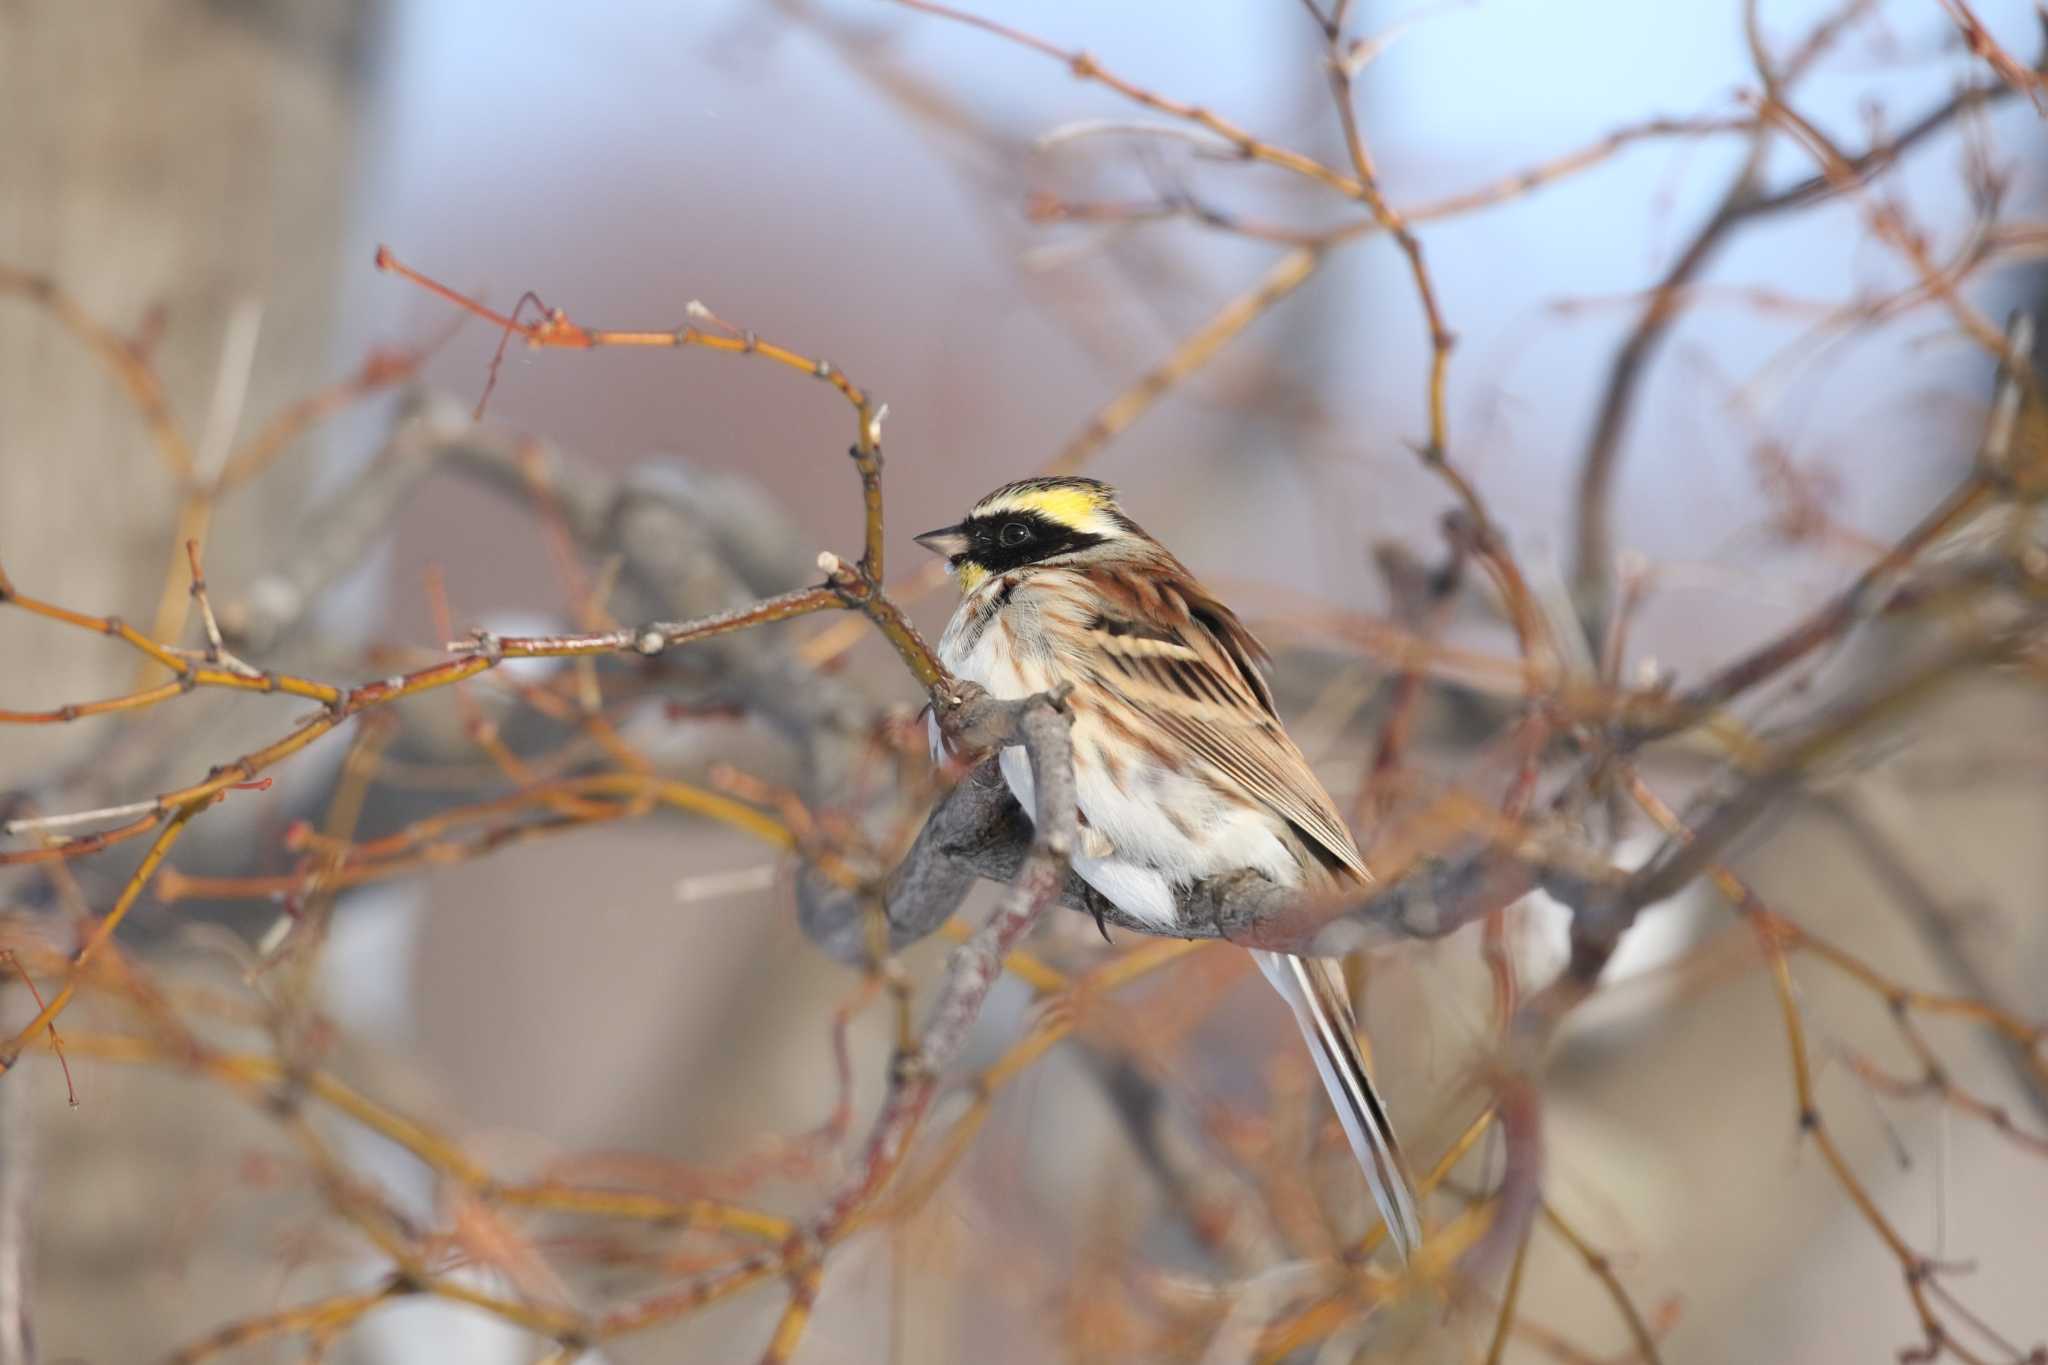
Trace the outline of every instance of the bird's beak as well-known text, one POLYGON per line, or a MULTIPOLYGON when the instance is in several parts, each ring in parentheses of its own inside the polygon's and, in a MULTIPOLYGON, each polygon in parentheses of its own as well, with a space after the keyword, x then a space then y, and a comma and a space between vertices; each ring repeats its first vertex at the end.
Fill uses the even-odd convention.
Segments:
POLYGON ((970 546, 969 538, 960 525, 955 525, 927 532, 914 537, 917 543, 934 553, 949 559, 966 552, 970 546))

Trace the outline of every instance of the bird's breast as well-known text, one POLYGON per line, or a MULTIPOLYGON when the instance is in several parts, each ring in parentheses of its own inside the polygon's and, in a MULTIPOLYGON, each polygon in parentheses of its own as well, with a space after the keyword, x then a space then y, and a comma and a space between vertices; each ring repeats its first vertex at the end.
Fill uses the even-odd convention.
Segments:
MULTIPOLYGON (((1113 901, 1142 918, 1171 918, 1170 887, 1249 867, 1282 882, 1294 882, 1301 874, 1279 818, 1227 790, 1194 760, 1161 741, 1140 715, 1075 672, 1073 655, 1060 649, 1047 624, 1064 604, 1037 586, 998 579, 982 585, 962 603, 940 641, 939 658, 955 675, 978 684, 998 698, 1014 700, 1040 693, 1064 681, 1080 684, 1070 699, 1077 802, 1084 827, 1084 846, 1074 861, 1075 869, 1113 901)), ((1006 783, 1027 812, 1034 810, 1034 785, 1026 752, 1013 746, 1000 757, 1006 783)))
POLYGON ((1040 693, 1064 680, 1057 666, 1057 654, 1045 630, 1043 615, 1009 576, 1001 576, 983 584, 963 601, 942 635, 938 650, 940 661, 956 676, 977 684, 999 699, 1014 700, 1040 693))

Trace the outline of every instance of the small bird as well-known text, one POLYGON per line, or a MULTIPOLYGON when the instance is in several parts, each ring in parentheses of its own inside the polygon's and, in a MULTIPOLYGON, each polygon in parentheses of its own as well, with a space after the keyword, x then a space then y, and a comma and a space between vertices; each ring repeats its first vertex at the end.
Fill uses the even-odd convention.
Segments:
MULTIPOLYGON (((1177 893, 1202 880, 1247 869, 1306 891, 1364 885, 1372 877, 1333 802, 1278 719, 1261 644, 1171 553, 1120 510, 1114 489, 1092 478, 1040 477, 1004 485, 977 501, 963 521, 915 538, 946 559, 964 596, 938 644, 939 658, 952 672, 1002 699, 1020 699, 1068 683, 1081 844, 1071 863, 1079 876, 1130 917, 1169 930, 1177 918, 1177 893)), ((1394 1244, 1404 1261, 1421 1239, 1417 1206, 1392 1126, 1363 1063, 1348 995, 1330 962, 1254 949, 1261 970, 1292 1008, 1394 1244)), ((999 758, 1005 783, 1027 813, 1035 810, 1028 756, 1013 746, 999 758)))

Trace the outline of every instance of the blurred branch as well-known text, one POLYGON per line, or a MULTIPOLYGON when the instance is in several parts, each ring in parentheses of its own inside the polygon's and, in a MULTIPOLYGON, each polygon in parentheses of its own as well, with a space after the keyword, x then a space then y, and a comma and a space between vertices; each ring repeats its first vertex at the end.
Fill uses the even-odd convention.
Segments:
POLYGON ((2048 88, 2044 88, 2043 70, 2038 66, 2031 68, 1996 40, 1966 0, 1939 0, 1942 9, 1949 15, 1969 51, 1987 64, 2010 89, 2026 94, 2038 112, 2048 114, 2048 88))
MULTIPOLYGON (((1648 364, 1678 316, 1680 299, 1734 235, 1753 223, 1772 216, 1818 204, 1875 178, 1964 114, 2010 96, 2011 85, 1970 86, 1926 112, 1895 136, 1877 141, 1838 167, 1824 170, 1770 191, 1761 182, 1770 142, 1771 123, 1759 122, 1746 158, 1717 205, 1687 243, 1651 295, 1640 316, 1611 361, 1591 434, 1580 461, 1572 591, 1584 629, 1596 648, 1606 636, 1613 595, 1613 487, 1625 436, 1648 364)), ((1775 92, 1781 84, 1775 75, 1765 83, 1775 92)))
MULTIPOLYGON (((956 953, 918 1043, 893 1068, 890 1095, 874 1122, 858 1174, 832 1196, 802 1234, 788 1239, 775 1264, 796 1295, 768 1355, 779 1359, 803 1330, 817 1277, 813 1251, 850 1232, 894 1173, 937 1089, 940 1070, 958 1051, 1012 948, 1060 894, 1077 818, 1064 715, 1055 697, 1001 702, 950 678, 882 587, 882 504, 878 434, 882 410, 836 371, 744 334, 728 338, 682 328, 665 342, 764 355, 832 382, 855 408, 860 427, 852 455, 862 487, 866 548, 857 567, 820 554, 824 583, 686 621, 574 636, 501 638, 482 632, 451 646, 459 656, 395 678, 348 688, 221 663, 203 667, 112 620, 90 617, 6 589, 4 603, 68 626, 114 635, 180 674, 173 687, 88 709, 9 717, 17 723, 63 722, 101 711, 146 709, 200 685, 287 692, 321 701, 327 709, 285 738, 218 769, 203 783, 158 797, 122 829, 3 857, 15 862, 79 856, 161 824, 163 831, 107 916, 92 928, 54 999, 0 1052, 0 1069, 11 1064, 25 1042, 56 1019, 186 823, 220 796, 363 711, 488 672, 507 658, 626 654, 648 657, 800 614, 841 608, 865 615, 931 696, 940 723, 953 745, 981 751, 1022 743, 1030 758, 1040 793, 1033 834, 1009 897, 985 927, 956 953)), ((685 1291, 616 1312, 597 1322, 488 1301, 428 1273, 408 1234, 378 1201, 351 1193, 348 1177, 298 1115, 294 1101, 285 1120, 331 1191, 333 1206, 397 1264, 396 1290, 467 1298, 570 1348, 603 1335, 646 1327, 759 1277, 767 1262, 743 1261, 685 1291)), ((342 500, 349 511, 328 521, 328 549, 357 552, 389 514, 408 480, 395 464, 423 465, 419 451, 400 448, 431 436, 415 413, 403 422, 393 447, 342 500)), ((317 1334, 369 1310, 381 1294, 232 1327, 182 1357, 193 1361, 247 1339, 280 1331, 317 1334)), ((650 344, 643 334, 586 332, 555 312, 527 331, 533 344, 650 344)), ((551 479, 544 492, 567 527, 591 529, 594 498, 563 490, 551 479)), ((487 312, 380 253, 378 262, 475 311, 487 312)), ((9 832, 52 827, 50 820, 16 820, 9 832)), ((192 596, 205 603, 195 548, 192 596)), ((492 317, 514 332, 516 321, 492 317)))
POLYGON ((1405 260, 1427 328, 1430 352, 1426 390, 1427 438, 1420 455, 1450 483, 1476 524, 1483 529, 1492 524, 1478 505, 1476 491, 1448 464, 1449 444, 1446 399, 1448 363, 1456 338, 1445 320, 1420 242, 1403 214, 1389 203, 1381 188, 1377 167, 1358 119, 1353 92, 1354 66, 1344 48, 1344 5, 1340 5, 1327 17, 1318 15, 1326 38, 1328 79, 1345 146, 1356 178, 1352 196, 1365 206, 1375 223, 1395 241, 1405 260))
MULTIPOLYGON (((1923 1332, 1922 1345, 1901 1352, 1901 1359, 1932 1361, 1949 1352, 1968 1365, 1983 1365, 1985 1358, 1964 1346, 1934 1307, 1938 1296, 1947 1296, 1936 1278, 1949 1268, 1916 1251, 1880 1209, 1863 1181, 1855 1174, 1819 1108, 1798 997, 1787 963, 1787 949, 1795 943, 1817 948, 1864 979, 1883 980, 1851 958, 1812 939, 1768 908, 1750 886, 1721 865, 1703 861, 1705 874, 1753 930, 1769 964, 1787 1038, 1799 1132, 1817 1144, 1838 1185, 1898 1263, 1906 1292, 1923 1332)), ((1682 821, 1639 780, 1630 788, 1639 805, 1676 840, 1687 841, 1693 836, 1682 821)), ((2027 1031, 2036 1070, 2048 1069, 2040 1053, 2048 1032, 2007 1020, 2007 1027, 2027 1031)), ((1904 1028, 1904 1017, 1917 1001, 1892 985, 1885 992, 1904 1028)), ((1965 1309, 1957 1312, 1966 1321, 1974 1321, 1965 1309)))
POLYGON ((38 1359, 31 1315, 34 1250, 31 1196, 37 1185, 35 1128, 29 1095, 24 1086, 0 1084, 0 1365, 35 1365, 38 1359))
MULTIPOLYGON (((2022 404, 2030 390, 2035 327, 2029 315, 2017 314, 2011 321, 1985 433, 1969 474, 1896 542, 1864 569, 1842 592, 1783 634, 1720 669, 1680 695, 1666 714, 1633 726, 1625 741, 1632 744, 1671 734, 1701 720, 1825 646, 1839 641, 1852 627, 1885 608, 1887 589, 1896 592, 1903 578, 1939 543, 1955 535, 2002 492, 2014 488, 2014 443, 2022 404)), ((2023 554, 1997 556, 1986 566, 2011 573, 2014 585, 2024 593, 2038 592, 2034 560, 2023 554)))
MULTIPOLYGON (((154 631, 21 593, 0 573, 0 607, 116 641, 169 682, 40 710, 0 712, 0 724, 175 730, 191 691, 285 693, 322 709, 230 763, 172 735, 165 765, 211 768, 200 782, 117 780, 155 797, 8 815, 0 864, 38 864, 82 908, 70 864, 154 832, 101 918, 76 907, 72 950, 28 935, 4 950, 61 986, 0 1052, 4 1070, 84 991, 102 995, 136 1031, 66 1034, 79 1055, 184 1073, 249 1103, 267 1118, 330 1221, 386 1268, 367 1288, 233 1321, 173 1358, 196 1363, 267 1338, 302 1337, 315 1357, 362 1318, 406 1297, 465 1304, 541 1339, 556 1362, 771 1282, 788 1287, 760 1359, 788 1362, 809 1331, 834 1251, 866 1227, 909 1219, 956 1170, 1008 1086, 1086 1022, 1098 1037, 1182 1037, 1229 977, 1184 978, 1136 1012, 1107 994, 1200 951, 1207 940, 1318 954, 1451 934, 1478 919, 1494 1009, 1472 1080, 1479 1112, 1420 1184, 1426 1195, 1498 1131, 1483 1188, 1463 1187, 1401 1279, 1365 1268, 1385 1232, 1348 1230, 1291 1168, 1335 1141, 1278 1083, 1242 1141, 1206 1102, 1198 1137, 1180 1130, 1132 1050, 1109 1087, 1134 1142, 1218 1277, 1174 1305, 1162 1272, 1096 1290, 1161 1317, 1153 1354, 1278 1358, 1320 1343, 1338 1351, 1387 1305, 1505 1282, 1490 1340, 1494 1359, 1514 1333, 1566 1351, 1523 1318, 1525 1258, 1537 1220, 1554 1228, 1614 1302, 1638 1359, 1656 1360, 1656 1333, 1602 1253, 1559 1216, 1545 1192, 1546 1051, 1645 912, 1707 877, 1738 907, 1774 971, 1800 1113, 1843 1193, 1898 1261, 1923 1336, 1914 1353, 1977 1359, 1952 1333, 1973 1320, 1883 1213, 1822 1122, 1787 955, 1797 952, 1884 1002, 1912 1071, 1849 1051, 1868 1085, 1938 1103, 2035 1154, 2048 1145, 1944 1066, 1930 1019, 1958 1019, 2001 1041, 2037 1097, 2048 1092, 2047 1032, 2008 1002, 1917 989, 1770 910, 1726 870, 1729 849, 1768 812, 1944 687, 1993 672, 2048 677, 2048 563, 2038 542, 2039 410, 2024 322, 1999 342, 1961 290, 1973 270, 2038 234, 1998 221, 1998 177, 1980 167, 1972 239, 1943 260, 1902 207, 1874 206, 1864 224, 1916 277, 1905 291, 1822 315, 1844 328, 1939 303, 2004 364, 1976 469, 1830 603, 1687 689, 1625 681, 1627 608, 1613 604, 1611 488, 1641 375, 1720 250, 1746 224, 1859 192, 1918 145, 2008 87, 1974 86, 1852 156, 1787 102, 1799 78, 1874 6, 1840 3, 1780 60, 1745 10, 1759 95, 1751 118, 1648 119, 1474 189, 1404 208, 1384 191, 1352 86, 1378 45, 1348 37, 1349 3, 1310 4, 1348 167, 1328 165, 1045 39, 926 0, 902 7, 987 31, 1171 123, 1069 124, 1053 142, 1106 133, 1193 142, 1197 155, 1274 166, 1346 201, 1337 227, 1308 233, 1173 192, 1155 204, 1034 202, 1047 215, 1132 221, 1170 215, 1286 249, 1075 432, 1052 467, 1078 469, 1311 279, 1338 248, 1386 233, 1403 253, 1429 336, 1420 461, 1450 494, 1442 570, 1384 557, 1397 625, 1323 622, 1393 674, 1365 795, 1374 883, 1344 898, 1312 899, 1248 873, 1184 888, 1170 936, 1110 905, 1069 869, 1077 805, 1062 694, 1003 701, 948 676, 902 607, 938 570, 886 585, 881 403, 836 367, 732 325, 696 302, 673 329, 589 329, 543 303, 534 322, 487 308, 379 250, 377 264, 533 348, 691 348, 760 359, 827 383, 853 409, 860 554, 813 553, 766 492, 672 461, 614 480, 537 442, 476 427, 447 402, 409 398, 380 455, 311 515, 290 557, 215 614, 193 527, 314 420, 410 372, 388 357, 286 409, 210 476, 180 434, 145 347, 94 321, 46 280, 0 271, 0 292, 23 296, 93 349, 127 393, 180 482, 189 582, 169 574, 154 631), (676 811, 714 820, 796 860, 798 922, 825 951, 863 971, 830 1025, 836 1103, 817 1130, 766 1140, 714 1186, 500 1174, 446 1132, 352 1088, 327 1067, 312 967, 340 889, 489 855, 518 842, 676 811), (1499 205, 1654 138, 1747 135, 1746 165, 1646 301, 1613 364, 1581 471, 1575 601, 1593 648, 1562 646, 1468 468, 1448 458, 1448 326, 1413 226, 1499 205), (477 630, 379 680, 349 684, 256 664, 302 632, 311 610, 387 532, 420 479, 442 470, 493 488, 533 514, 571 606, 563 629, 518 637, 477 630), (317 821, 294 821, 279 840, 286 871, 206 876, 159 867, 182 832, 221 799, 357 718, 360 725, 317 821), (113 935, 147 890, 170 902, 206 896, 274 899, 279 928, 246 956, 245 991, 165 992, 113 935), (1755 735, 1729 709, 1877 617, 1925 629, 1931 647, 1775 734, 1755 735), (450 687, 474 761, 433 807, 357 831, 404 702, 450 687), (634 744, 623 713, 656 692, 676 715, 765 720, 799 775, 670 774, 634 744), (1502 779, 1471 795, 1406 758, 1432 687, 1485 690, 1502 779), (876 635, 923 692, 953 760, 931 775, 919 725, 830 668, 851 641, 876 635), (1571 960, 1556 978, 1525 993, 1505 906, 1540 888, 1569 912, 1571 960), (1033 993, 1029 1024, 955 1088, 950 1123, 932 1117, 990 991, 1006 971, 1033 993), (437 1188, 427 1216, 348 1165, 330 1127, 387 1138, 437 1188), (1681 819, 1639 774, 1660 742, 1682 740, 1726 767, 1681 819), (1472 569, 1488 577, 1517 645, 1489 653, 1445 641, 1472 569), (1055 904, 1151 939, 1090 962, 1063 942, 1023 946, 1055 904), (852 1024, 879 1000, 894 1048, 879 1104, 861 1126, 852 1024), (1642 865, 1626 872, 1591 832, 1604 800, 1614 829, 1630 797, 1664 833, 1642 865), (937 932, 958 939, 920 1021, 899 950, 937 932), (769 1175, 829 1173, 795 1213, 772 1211, 748 1192, 769 1175), (585 1307, 554 1265, 650 1275, 585 1307), (1782 132, 1820 164, 1817 174, 1768 189, 1765 154, 1782 132), (1021 746, 1036 776, 1037 810, 1019 809, 992 756, 1021 746), (758 627, 832 611, 846 626, 797 649, 758 627), (993 915, 971 931, 957 914, 976 880, 1006 883, 993 915), (1991 510, 2008 514, 1994 545, 1937 556, 1991 510), (531 753, 497 719, 518 712, 549 728, 555 747, 531 753), (544 684, 499 666, 529 657, 572 661, 544 684), (204 646, 179 645, 189 602, 202 618, 204 646), (559 1236, 541 1219, 598 1223, 559 1236)), ((0 1131, 0 1365, 27 1357, 18 1260, 18 1143, 0 1131)), ((0 1125, 18 1120, 19 1080, 0 1096, 0 1125)))
POLYGON ((951 732, 993 748, 1019 743, 1029 756, 1038 800, 1032 848, 1005 898, 981 929, 949 957, 945 979, 913 1050, 899 1055, 891 1066, 889 1092, 873 1122, 855 1171, 824 1203, 819 1213, 776 1252, 756 1255, 678 1289, 607 1314, 596 1326, 600 1337, 641 1330, 775 1273, 791 1281, 798 1313, 786 1315, 765 1359, 783 1359, 806 1320, 809 1290, 818 1257, 868 1220, 875 1199, 904 1161, 914 1133, 936 1095, 943 1068, 958 1054, 1006 957, 1058 897, 1077 825, 1067 718, 1056 696, 1002 702, 982 695, 963 697, 940 715, 951 732))
MULTIPOLYGON (((2007 1001, 1983 968, 1980 951, 1971 944, 1966 907, 1948 903, 1900 851, 1867 800, 1852 794, 1817 794, 1811 802, 1840 827, 1858 853, 1868 862, 1874 875, 1906 913, 1966 996, 1978 1000, 2003 1004, 2015 1014, 2022 1008, 2019 1002, 2007 1001)), ((2048 1121, 2048 1060, 2021 1038, 2002 1031, 1993 1034, 2005 1061, 2040 1118, 2048 1121)), ((2009 1128, 2009 1120, 1995 1125, 2009 1128)))
POLYGON ((1350 198, 1362 193, 1360 184, 1318 160, 1257 138, 1240 126, 1202 106, 1176 100, 1110 71, 1088 53, 1064 48, 1025 31, 930 0, 892 0, 902 7, 990 33, 1016 45, 1041 54, 1063 64, 1076 79, 1098 83, 1144 108, 1193 124, 1235 150, 1243 159, 1267 163, 1335 189, 1350 198))
POLYGON ((65 330, 86 346, 128 396, 129 403, 143 422, 153 444, 173 476, 183 482, 193 476, 195 466, 191 446, 173 412, 161 379, 147 358, 143 344, 119 334, 93 316, 80 302, 50 278, 9 266, 0 266, 0 293, 18 295, 43 310, 65 330))

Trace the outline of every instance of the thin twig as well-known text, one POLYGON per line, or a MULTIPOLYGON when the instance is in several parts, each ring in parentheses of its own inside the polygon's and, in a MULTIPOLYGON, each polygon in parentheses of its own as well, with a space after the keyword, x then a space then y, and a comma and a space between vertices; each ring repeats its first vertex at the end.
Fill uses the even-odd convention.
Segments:
MULTIPOLYGON (((1763 218, 1816 204, 1842 191, 1845 181, 1824 171, 1772 191, 1761 185, 1771 125, 1760 122, 1746 157, 1717 204, 1669 268, 1609 366, 1593 428, 1580 462, 1572 590, 1587 637, 1596 644, 1606 635, 1606 618, 1611 609, 1613 556, 1612 491, 1622 445, 1647 366, 1677 317, 1677 302, 1739 230, 1763 218)), ((1874 143, 1842 166, 1852 183, 1866 183, 1962 115, 2008 95, 2010 86, 1970 86, 1927 112, 1894 137, 1874 143)))

